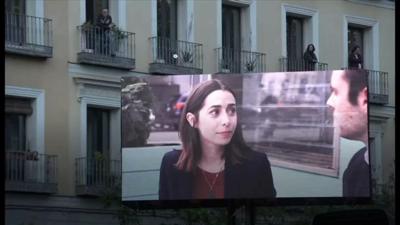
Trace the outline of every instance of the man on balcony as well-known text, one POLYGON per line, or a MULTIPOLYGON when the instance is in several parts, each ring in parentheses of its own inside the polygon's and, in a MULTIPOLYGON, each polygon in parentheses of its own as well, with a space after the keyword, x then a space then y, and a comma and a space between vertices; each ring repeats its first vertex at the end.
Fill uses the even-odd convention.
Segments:
POLYGON ((110 45, 110 39, 111 31, 110 31, 112 24, 112 18, 108 13, 108 9, 104 8, 106 9, 102 9, 102 13, 97 17, 96 24, 96 30, 97 38, 99 45, 100 54, 109 55, 114 55, 109 51, 111 50, 110 45))

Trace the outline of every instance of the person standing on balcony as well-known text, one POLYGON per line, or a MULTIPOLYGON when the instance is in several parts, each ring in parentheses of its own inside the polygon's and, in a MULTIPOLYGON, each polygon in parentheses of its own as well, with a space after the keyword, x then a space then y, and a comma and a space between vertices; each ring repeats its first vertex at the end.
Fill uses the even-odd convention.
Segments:
POLYGON ((343 197, 366 197, 370 196, 370 175, 368 143, 368 101, 367 78, 366 71, 360 70, 338 70, 332 72, 331 81, 330 83, 332 92, 326 103, 333 111, 333 117, 338 127, 340 136, 347 139, 363 142, 364 146, 354 154, 343 174, 343 197))
POLYGON ((96 23, 97 29, 96 27, 97 33, 96 31, 97 37, 98 42, 99 40, 100 48, 100 53, 103 54, 109 55, 110 53, 110 30, 112 26, 112 18, 108 13, 108 9, 104 8, 101 13, 97 18, 96 23))
POLYGON ((362 56, 360 47, 357 45, 353 47, 349 56, 348 63, 350 69, 362 69, 363 67, 363 58, 362 56))
POLYGON ((315 65, 318 61, 316 54, 314 53, 315 51, 315 47, 313 44, 309 44, 307 47, 306 51, 305 51, 303 56, 304 60, 305 68, 306 71, 314 71, 315 69, 315 65))

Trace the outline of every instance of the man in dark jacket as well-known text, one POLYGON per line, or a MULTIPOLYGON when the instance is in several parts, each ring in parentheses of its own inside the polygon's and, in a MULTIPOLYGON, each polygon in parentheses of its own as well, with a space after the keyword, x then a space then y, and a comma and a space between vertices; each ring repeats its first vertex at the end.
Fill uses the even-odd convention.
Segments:
POLYGON ((108 9, 102 9, 102 13, 97 17, 96 22, 96 30, 97 30, 96 34, 98 38, 100 45, 100 53, 103 54, 109 55, 111 54, 110 49, 110 31, 112 24, 112 18, 108 13, 108 9))
POLYGON ((364 143, 366 146, 359 150, 352 158, 343 175, 343 196, 348 197, 370 197, 370 173, 368 143, 368 101, 367 78, 366 71, 362 70, 340 70, 332 72, 331 85, 332 92, 326 104, 333 108, 334 119, 339 129, 340 136, 347 139, 360 141, 364 143))

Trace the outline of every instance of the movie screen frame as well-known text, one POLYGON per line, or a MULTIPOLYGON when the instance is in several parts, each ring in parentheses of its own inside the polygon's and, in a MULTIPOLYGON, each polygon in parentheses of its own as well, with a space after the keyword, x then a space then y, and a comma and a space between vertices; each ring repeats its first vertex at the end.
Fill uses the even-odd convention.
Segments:
MULTIPOLYGON (((156 207, 191 205, 202 204, 213 206, 223 205, 228 201, 252 201, 261 205, 276 204, 277 200, 283 203, 283 199, 293 199, 289 202, 302 202, 313 199, 337 202, 352 199, 369 199, 370 196, 343 198, 340 193, 341 185, 341 178, 345 166, 342 159, 347 154, 341 154, 343 148, 357 149, 361 144, 340 138, 337 126, 334 122, 332 110, 325 104, 331 93, 330 78, 333 71, 306 71, 302 72, 289 72, 246 74, 210 74, 188 75, 165 75, 161 76, 151 75, 121 77, 121 125, 122 167, 122 202, 130 207, 134 205, 156 207), (159 175, 162 158, 169 151, 182 149, 179 132, 180 122, 185 103, 192 90, 199 84, 212 79, 220 80, 235 92, 238 120, 245 142, 252 150, 266 154, 272 170, 273 179, 281 180, 274 185, 277 193, 273 198, 247 197, 211 199, 207 198, 181 198, 162 200, 158 198, 159 175), (300 190, 300 194, 290 194, 290 179, 296 176, 296 172, 309 182, 315 179, 327 185, 318 185, 310 190, 300 190), (332 192, 315 191, 318 188, 323 189, 330 186, 332 192)), ((305 187, 310 185, 300 184, 305 187)))

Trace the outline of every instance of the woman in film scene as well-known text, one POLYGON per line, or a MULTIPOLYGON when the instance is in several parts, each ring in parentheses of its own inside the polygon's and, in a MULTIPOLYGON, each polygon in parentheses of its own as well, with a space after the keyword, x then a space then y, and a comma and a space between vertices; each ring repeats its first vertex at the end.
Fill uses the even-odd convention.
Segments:
POLYGON ((232 90, 219 80, 213 79, 199 84, 191 93, 186 102, 181 118, 179 133, 182 144, 182 150, 173 150, 165 154, 162 160, 160 171, 159 190, 159 200, 196 199, 234 199, 257 198, 272 198, 276 196, 270 164, 266 154, 253 151, 246 144, 243 138, 242 131, 237 113, 236 96, 232 90))

